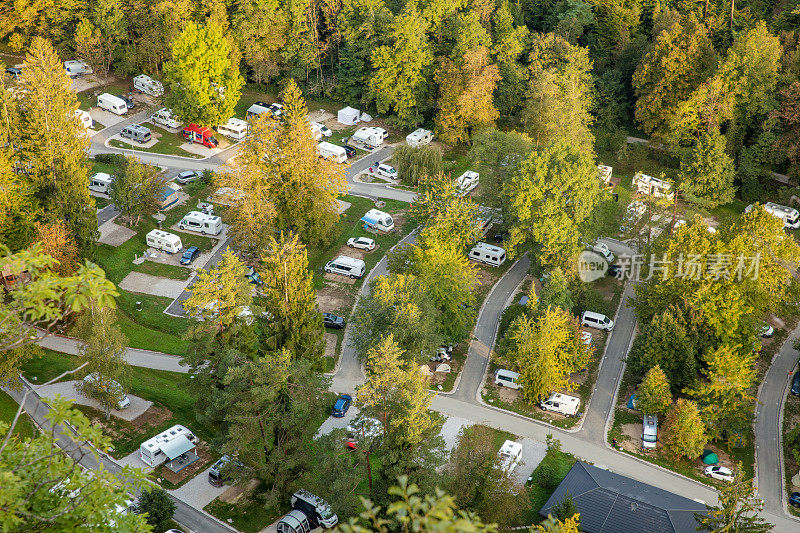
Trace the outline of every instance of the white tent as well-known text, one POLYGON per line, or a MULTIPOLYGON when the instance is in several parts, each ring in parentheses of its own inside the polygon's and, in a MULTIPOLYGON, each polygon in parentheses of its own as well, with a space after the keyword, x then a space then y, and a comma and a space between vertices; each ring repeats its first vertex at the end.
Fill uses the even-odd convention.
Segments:
POLYGON ((359 110, 353 108, 348 106, 338 111, 338 116, 337 118, 339 123, 347 125, 354 125, 359 122, 360 116, 359 110))

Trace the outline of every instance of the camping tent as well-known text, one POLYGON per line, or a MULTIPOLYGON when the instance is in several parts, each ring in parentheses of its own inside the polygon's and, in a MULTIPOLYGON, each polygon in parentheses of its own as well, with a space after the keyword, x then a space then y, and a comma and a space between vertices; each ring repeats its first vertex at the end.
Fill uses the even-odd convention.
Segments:
POLYGON ((339 110, 337 119, 339 123, 346 125, 354 125, 359 122, 360 116, 360 111, 349 106, 339 110))
POLYGON ((719 460, 717 454, 713 453, 711 450, 705 449, 702 455, 702 459, 703 463, 710 465, 718 464, 719 460))

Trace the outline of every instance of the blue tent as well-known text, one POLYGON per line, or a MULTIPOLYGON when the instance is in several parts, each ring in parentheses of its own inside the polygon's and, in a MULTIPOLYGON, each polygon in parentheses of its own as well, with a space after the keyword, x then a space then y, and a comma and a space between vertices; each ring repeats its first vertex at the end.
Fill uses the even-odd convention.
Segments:
POLYGON ((371 216, 367 212, 360 220, 364 222, 365 222, 366 226, 373 227, 377 226, 379 221, 376 217, 371 216))
POLYGON ((632 394, 628 400, 627 405, 629 409, 637 410, 636 405, 636 393, 632 394))

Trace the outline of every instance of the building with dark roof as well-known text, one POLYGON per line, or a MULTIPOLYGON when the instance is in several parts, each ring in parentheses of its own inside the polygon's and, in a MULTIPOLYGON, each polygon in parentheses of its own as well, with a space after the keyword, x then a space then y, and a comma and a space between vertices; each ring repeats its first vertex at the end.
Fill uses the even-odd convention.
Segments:
POLYGON ((695 519, 695 513, 706 514, 706 507, 702 503, 594 466, 578 460, 539 512, 545 518, 552 510, 569 492, 579 512, 581 530, 587 533, 687 533, 696 531, 698 524, 695 519))

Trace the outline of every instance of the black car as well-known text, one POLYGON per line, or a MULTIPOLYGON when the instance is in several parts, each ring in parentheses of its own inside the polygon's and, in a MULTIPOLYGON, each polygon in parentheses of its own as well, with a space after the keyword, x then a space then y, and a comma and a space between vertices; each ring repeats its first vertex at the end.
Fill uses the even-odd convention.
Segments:
POLYGON ((176 176, 175 181, 181 185, 185 185, 193 181, 200 179, 200 173, 192 170, 188 170, 180 173, 176 176))
POLYGON ((799 371, 794 374, 794 378, 792 384, 791 390, 791 394, 796 396, 800 396, 800 371, 799 371))
POLYGON ((789 500, 789 504, 796 508, 800 508, 800 492, 793 492, 790 497, 789 500))
POLYGON ((610 266, 609 264, 607 271, 606 270, 606 275, 610 277, 619 277, 621 272, 621 268, 620 266, 615 264, 611 264, 610 266))
POLYGON ((344 318, 330 313, 322 313, 323 323, 326 328, 338 329, 342 329, 345 327, 346 323, 344 318))
POLYGON ((9 67, 5 69, 5 71, 10 77, 17 80, 22 73, 21 69, 14 67, 9 67))
POLYGON ((197 257, 200 253, 198 247, 193 246, 185 250, 180 260, 180 264, 186 266, 190 265, 197 257))
POLYGON ((503 232, 495 233, 494 238, 495 242, 501 242, 505 241, 508 237, 510 232, 506 231, 501 231, 503 232))
POLYGON ((340 418, 344 417, 350 406, 352 401, 352 397, 350 395, 342 394, 336 401, 331 413, 333 417, 340 418))
POLYGON ((125 101, 126 105, 128 109, 132 109, 136 106, 135 105, 134 101, 129 97, 125 95, 119 95, 119 98, 125 101))
POLYGON ((350 158, 355 157, 356 153, 357 153, 356 149, 352 147, 345 144, 340 145, 345 149, 346 154, 347 158, 350 158))

